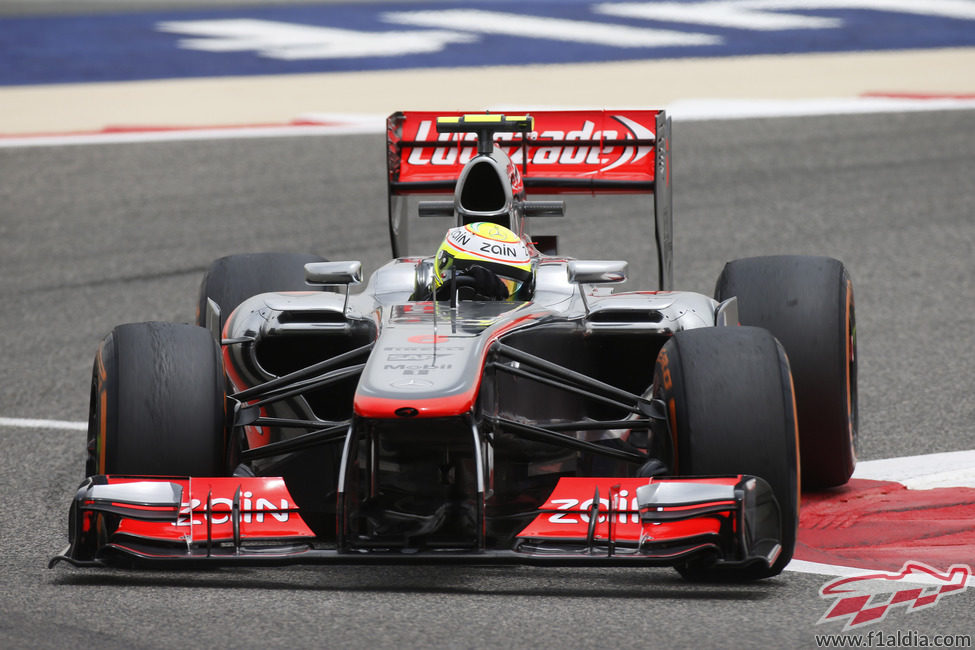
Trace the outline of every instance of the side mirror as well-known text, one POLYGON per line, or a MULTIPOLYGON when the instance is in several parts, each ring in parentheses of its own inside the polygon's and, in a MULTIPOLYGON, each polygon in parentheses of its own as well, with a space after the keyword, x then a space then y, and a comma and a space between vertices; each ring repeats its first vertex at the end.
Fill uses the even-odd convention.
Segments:
POLYGON ((565 216, 565 204, 564 200, 538 201, 531 200, 522 202, 521 206, 526 217, 561 217, 565 216))
POLYGON ((453 201, 435 200, 430 201, 420 201, 418 204, 418 214, 420 218, 433 217, 455 217, 455 207, 453 201))
POLYGON ((627 261, 619 260, 573 260, 568 263, 567 269, 569 282, 575 284, 594 284, 617 283, 623 282, 627 279, 628 267, 627 261))
POLYGON ((737 297, 733 296, 720 303, 716 309, 715 318, 715 326, 739 326, 739 313, 737 297))
POLYGON ((304 266, 306 283, 314 285, 345 285, 358 284, 362 281, 361 262, 357 261, 339 261, 337 262, 321 262, 309 263, 304 266))

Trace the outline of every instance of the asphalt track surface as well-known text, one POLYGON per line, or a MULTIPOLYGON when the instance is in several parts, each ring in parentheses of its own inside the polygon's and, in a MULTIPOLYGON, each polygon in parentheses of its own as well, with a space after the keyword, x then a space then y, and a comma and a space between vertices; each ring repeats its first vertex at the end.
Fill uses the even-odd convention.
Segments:
MULTIPOLYGON (((47 570, 46 561, 65 546, 68 503, 82 474, 84 432, 76 430, 0 427, 2 494, 0 513, 0 647, 168 648, 173 647, 815 647, 815 634, 838 632, 838 625, 815 625, 828 606, 817 594, 826 577, 792 572, 751 585, 688 584, 670 570, 419 567, 313 567, 178 572, 47 570)), ((972 449, 975 412, 971 375, 975 362, 975 190, 975 111, 674 123, 677 285, 709 294, 725 260, 774 252, 824 254, 845 260, 855 283, 860 361, 861 459, 972 449)), ((372 271, 387 257, 382 136, 344 136, 0 149, 0 351, 0 417, 86 420, 91 359, 98 341, 117 323, 145 320, 191 321, 199 279, 210 260, 224 254, 264 250, 312 250, 333 259, 359 259, 372 271)), ((653 268, 648 214, 639 200, 572 203, 563 228, 563 250, 581 258, 629 258, 639 279, 653 268)), ((870 630, 971 635, 974 630, 970 593, 918 612, 890 617, 870 630)))

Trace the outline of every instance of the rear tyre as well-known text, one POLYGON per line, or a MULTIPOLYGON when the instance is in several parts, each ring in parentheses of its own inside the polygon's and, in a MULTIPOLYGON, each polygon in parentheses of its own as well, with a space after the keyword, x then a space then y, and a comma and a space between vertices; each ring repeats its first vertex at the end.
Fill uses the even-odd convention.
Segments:
POLYGON ((89 419, 86 475, 115 474, 193 476, 219 476, 225 474, 226 452, 224 403, 224 380, 220 348, 205 329, 185 324, 148 322, 120 325, 101 342, 94 362, 89 419))
POLYGON ((764 329, 743 327, 719 327, 685 331, 676 334, 661 348, 655 369, 653 393, 666 404, 675 452, 674 473, 681 476, 700 476, 747 474, 760 477, 769 483, 779 507, 782 550, 772 566, 723 567, 707 563, 685 563, 677 568, 687 578, 708 580, 750 580, 777 575, 791 559, 796 542, 799 487, 796 420, 788 360, 774 337, 764 329))
POLYGON ((794 381, 800 437, 802 482, 804 488, 824 488, 845 484, 855 468, 858 423, 855 308, 851 280, 842 262, 828 257, 774 256, 736 260, 726 265, 717 282, 715 296, 720 301, 737 295, 740 324, 766 328, 782 343, 788 355, 794 381))
POLYGON ((328 261, 321 256, 298 253, 271 253, 236 254, 218 259, 211 264, 201 283, 198 299, 196 324, 205 327, 207 299, 211 299, 219 306, 221 315, 220 328, 221 333, 228 316, 244 300, 260 293, 282 291, 324 291, 324 287, 308 285, 305 281, 304 264, 328 261))

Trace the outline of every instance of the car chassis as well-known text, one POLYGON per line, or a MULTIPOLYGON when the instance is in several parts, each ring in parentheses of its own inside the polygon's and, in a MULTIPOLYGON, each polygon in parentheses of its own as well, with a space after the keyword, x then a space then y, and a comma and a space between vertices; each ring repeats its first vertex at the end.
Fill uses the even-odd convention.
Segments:
MULTIPOLYGON (((390 231, 395 259, 374 273, 364 292, 352 294, 349 287, 362 281, 358 262, 314 262, 304 265, 304 279, 312 290, 270 289, 230 307, 205 294, 198 322, 211 333, 226 372, 224 471, 201 476, 190 471, 149 472, 104 460, 114 452, 95 380, 88 449, 97 461, 74 497, 69 514, 69 547, 50 561, 78 566, 193 566, 376 563, 676 566, 688 574, 727 572, 746 579, 777 574, 795 544, 796 505, 784 503, 799 489, 794 426, 784 434, 789 457, 774 459, 791 479, 791 495, 747 463, 739 470, 687 474, 680 465, 706 466, 678 445, 666 347, 669 340, 690 329, 740 330, 737 299, 718 300, 672 289, 670 122, 662 111, 538 113, 534 119, 549 124, 585 118, 578 137, 539 134, 532 118, 495 115, 396 113, 388 123, 390 231), (639 192, 653 194, 660 290, 615 294, 600 287, 626 279, 625 262, 565 259, 546 238, 547 254, 538 253, 535 298, 525 303, 461 301, 455 286, 448 301, 414 300, 417 288, 429 280, 430 259, 404 256, 408 230, 400 199, 407 194, 455 191, 454 201, 420 201, 420 216, 451 216, 460 224, 497 219, 527 235, 527 217, 562 213, 562 202, 526 200, 524 192, 639 192), (590 148, 586 173, 564 164, 536 172, 542 149, 580 150, 590 148), (486 168, 498 201, 474 194, 486 168), (435 170, 429 161, 453 148, 451 163, 435 170), (268 359, 289 359, 272 370, 268 359)), ((774 367, 789 368, 781 350, 774 367)))

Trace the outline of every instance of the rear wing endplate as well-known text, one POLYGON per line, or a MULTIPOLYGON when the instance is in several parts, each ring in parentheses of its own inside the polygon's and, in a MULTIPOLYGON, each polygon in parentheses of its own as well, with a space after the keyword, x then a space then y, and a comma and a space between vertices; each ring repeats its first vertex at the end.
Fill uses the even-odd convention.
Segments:
MULTIPOLYGON (((654 231, 658 256, 658 289, 673 289, 673 229, 670 152, 671 122, 663 110, 575 110, 571 111, 533 111, 526 113, 534 119, 534 130, 525 136, 521 133, 497 133, 493 138, 519 168, 527 195, 581 193, 636 193, 652 195, 654 231)), ((472 113, 411 111, 394 113, 387 118, 387 162, 390 236, 394 258, 405 254, 408 217, 402 197, 413 194, 451 194, 464 165, 477 154, 477 136, 473 133, 437 133, 436 118, 468 115, 472 113)))

